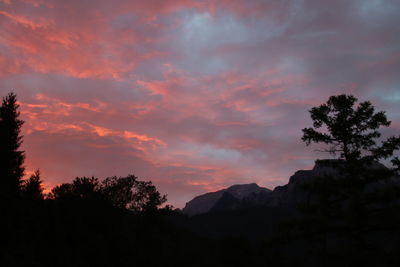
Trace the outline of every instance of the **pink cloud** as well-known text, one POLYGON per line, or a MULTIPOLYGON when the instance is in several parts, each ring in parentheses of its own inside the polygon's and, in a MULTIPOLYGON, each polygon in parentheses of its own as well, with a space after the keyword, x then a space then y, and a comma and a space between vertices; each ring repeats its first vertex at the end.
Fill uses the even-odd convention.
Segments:
POLYGON ((355 1, 334 1, 322 4, 314 0, 297 2, 289 1, 195 0, 105 1, 74 1, 26 0, 22 1, 2 0, 0 4, 0 76, 2 81, 1 96, 13 89, 18 93, 24 125, 24 148, 27 153, 27 174, 40 167, 48 187, 82 175, 104 177, 131 173, 154 181, 163 193, 167 193, 172 204, 181 207, 193 196, 211 190, 217 190, 235 183, 255 182, 270 188, 285 183, 295 170, 311 167, 315 158, 328 156, 315 153, 301 142, 301 129, 312 124, 307 110, 325 101, 331 94, 352 93, 363 99, 368 99, 393 117, 393 131, 399 128, 398 86, 399 48, 398 30, 400 6, 392 3, 388 9, 384 3, 374 6, 374 12, 355 1))
POLYGON ((45 19, 41 18, 36 22, 29 19, 23 16, 13 14, 3 11, 0 10, 0 15, 2 15, 8 18, 12 21, 17 24, 20 24, 26 27, 30 27, 33 31, 34 30, 38 28, 46 28, 53 23, 50 21, 46 21, 45 19))

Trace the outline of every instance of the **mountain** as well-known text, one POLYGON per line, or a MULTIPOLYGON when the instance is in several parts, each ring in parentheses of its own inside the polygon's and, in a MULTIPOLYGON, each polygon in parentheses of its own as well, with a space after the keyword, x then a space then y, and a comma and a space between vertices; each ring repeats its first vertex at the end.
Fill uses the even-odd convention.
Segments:
MULTIPOLYGON (((217 191, 204 194, 196 197, 187 203, 182 212, 189 216, 199 215, 211 212, 237 210, 242 210, 248 208, 260 207, 283 208, 287 210, 292 210, 299 206, 299 204, 317 201, 318 196, 305 189, 304 185, 309 184, 319 177, 329 176, 339 180, 343 178, 339 171, 340 161, 332 160, 319 160, 312 170, 300 170, 294 173, 289 179, 288 185, 278 186, 272 191, 263 187, 259 187, 256 183, 235 185, 228 188, 217 191)), ((376 181, 369 183, 365 190, 374 190, 385 185, 383 181, 376 181)), ((371 169, 388 170, 385 166, 379 163, 375 163, 367 167, 371 169)), ((399 184, 397 177, 387 180, 392 184, 399 184)))
POLYGON ((248 184, 234 185, 228 188, 198 196, 193 199, 186 204, 182 211, 185 214, 191 216, 217 211, 235 210, 257 206, 274 207, 282 207, 289 208, 294 207, 299 203, 306 201, 310 194, 304 190, 301 185, 308 182, 312 181, 315 177, 328 174, 330 175, 335 174, 335 170, 322 164, 316 164, 312 170, 300 170, 290 177, 288 184, 281 186, 277 186, 273 191, 264 187, 260 187, 254 183, 248 184))
POLYGON ((237 209, 246 206, 249 201, 250 203, 252 199, 257 199, 262 195, 267 194, 271 192, 271 190, 263 187, 259 187, 255 182, 250 184, 246 184, 234 185, 226 189, 224 189, 214 192, 207 193, 196 197, 187 203, 186 204, 182 211, 185 214, 191 216, 206 213, 211 211, 222 210, 228 210, 237 209))

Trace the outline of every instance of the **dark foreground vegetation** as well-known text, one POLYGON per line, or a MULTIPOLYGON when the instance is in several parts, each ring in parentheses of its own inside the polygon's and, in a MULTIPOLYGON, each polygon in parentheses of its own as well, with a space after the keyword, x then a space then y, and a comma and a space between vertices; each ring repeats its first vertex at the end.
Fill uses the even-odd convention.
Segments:
POLYGON ((135 176, 111 177, 101 181, 93 177, 78 177, 71 182, 54 187, 49 194, 43 194, 42 179, 39 170, 28 179, 23 179, 25 153, 20 150, 22 139, 20 133, 23 123, 20 119, 16 96, 12 93, 4 98, 0 109, 0 225, 1 233, 0 266, 270 266, 397 266, 400 262, 400 184, 398 180, 400 161, 394 155, 400 147, 400 137, 392 137, 382 141, 378 129, 390 125, 384 112, 376 112, 369 102, 358 103, 356 98, 346 95, 331 97, 328 102, 310 111, 314 128, 303 128, 303 140, 306 144, 321 143, 328 145, 326 151, 337 156, 336 160, 318 162, 336 171, 303 183, 299 189, 308 194, 307 201, 300 202, 296 207, 275 208, 263 206, 248 207, 234 210, 222 210, 192 217, 188 217, 164 204, 167 197, 160 194, 151 182, 141 181, 135 176), (383 159, 390 167, 379 167, 383 159))

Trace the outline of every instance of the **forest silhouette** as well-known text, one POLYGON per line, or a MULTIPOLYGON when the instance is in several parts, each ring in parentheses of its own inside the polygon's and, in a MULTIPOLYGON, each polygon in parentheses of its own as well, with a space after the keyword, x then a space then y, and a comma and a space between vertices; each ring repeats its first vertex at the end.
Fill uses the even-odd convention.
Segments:
POLYGON ((189 217, 167 205, 167 196, 160 193, 151 181, 143 181, 132 174, 122 177, 113 176, 102 180, 95 177, 77 177, 69 183, 64 183, 53 188, 46 194, 43 187, 43 179, 39 169, 28 178, 24 178, 25 152, 20 149, 23 139, 21 132, 24 123, 20 118, 20 109, 15 93, 10 93, 2 99, 0 110, 0 225, 3 247, 0 251, 0 266, 245 266, 366 266, 398 266, 400 243, 400 161, 396 154, 400 148, 400 136, 393 136, 383 140, 379 128, 391 126, 384 111, 377 112, 369 101, 358 103, 356 97, 349 95, 333 96, 325 103, 310 110, 313 127, 303 129, 303 140, 306 144, 321 143, 327 145, 324 151, 335 156, 334 160, 317 160, 317 164, 336 170, 304 183, 297 190, 307 193, 307 201, 290 208, 256 206, 189 217), (217 229, 223 228, 227 231, 218 230, 219 234, 210 234, 217 229))

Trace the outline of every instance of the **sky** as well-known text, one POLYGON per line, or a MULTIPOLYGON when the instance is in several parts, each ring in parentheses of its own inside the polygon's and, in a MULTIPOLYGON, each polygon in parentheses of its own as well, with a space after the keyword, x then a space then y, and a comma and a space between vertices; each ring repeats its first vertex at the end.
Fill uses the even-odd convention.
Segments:
POLYGON ((400 1, 394 0, 280 0, 148 0, 144 1, 112 0, 0 0, 0 96, 14 91, 18 96, 22 118, 25 122, 23 129, 27 176, 39 167, 47 188, 84 176, 106 177, 133 174, 144 180, 152 180, 162 194, 167 194, 170 204, 180 208, 194 196, 235 184, 254 183, 270 188, 287 183, 290 176, 297 170, 313 168, 315 158, 330 157, 315 151, 319 146, 307 147, 301 140, 301 129, 312 125, 308 110, 323 103, 332 95, 353 94, 361 101, 370 100, 378 110, 385 110, 392 127, 383 131, 384 135, 399 134, 400 125, 400 1))

